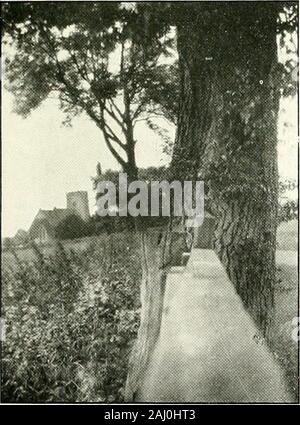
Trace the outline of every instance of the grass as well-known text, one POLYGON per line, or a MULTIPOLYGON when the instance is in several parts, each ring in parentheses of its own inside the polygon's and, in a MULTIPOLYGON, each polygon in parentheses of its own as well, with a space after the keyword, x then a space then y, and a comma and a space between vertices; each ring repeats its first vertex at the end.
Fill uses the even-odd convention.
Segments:
MULTIPOLYGON (((16 254, 18 258, 4 256, 3 287, 3 314, 6 320, 7 336, 2 352, 2 402, 119 402, 123 400, 129 353, 137 333, 139 316, 139 289, 141 277, 140 256, 134 233, 123 233, 75 241, 71 244, 59 245, 56 251, 47 247, 45 258, 40 252, 30 251, 30 256, 16 254)), ((288 251, 285 256, 282 251, 278 261, 278 282, 275 295, 275 313, 270 340, 273 353, 286 372, 287 380, 294 398, 298 398, 298 370, 297 345, 292 338, 292 319, 297 316, 297 270, 295 261, 296 251, 288 251)), ((288 223, 279 235, 280 248, 294 249, 296 227, 288 223)))
POLYGON ((295 326, 292 320, 298 316, 298 304, 297 269, 296 263, 294 266, 290 265, 279 264, 278 271, 278 286, 275 292, 275 310, 274 319, 271 331, 270 344, 272 350, 275 356, 285 371, 289 388, 294 401, 298 400, 298 386, 299 382, 298 365, 298 350, 297 343, 292 337, 295 326))
POLYGON ((3 311, 7 326, 6 339, 2 353, 2 377, 1 398, 3 402, 119 402, 123 401, 129 351, 138 329, 140 272, 139 257, 135 241, 131 234, 114 235, 95 241, 84 251, 67 253, 60 243, 54 256, 45 259, 37 251, 35 260, 30 263, 21 262, 16 270, 6 269, 3 276, 3 311))

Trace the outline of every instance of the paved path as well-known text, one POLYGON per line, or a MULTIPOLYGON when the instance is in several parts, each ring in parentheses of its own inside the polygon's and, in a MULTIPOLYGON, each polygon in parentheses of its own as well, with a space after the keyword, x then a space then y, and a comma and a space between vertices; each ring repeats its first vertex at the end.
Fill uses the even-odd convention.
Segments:
POLYGON ((241 302, 216 255, 212 250, 194 249, 186 268, 174 267, 167 279, 165 300, 160 337, 144 381, 144 385, 138 398, 139 401, 188 402, 281 402, 290 400, 284 386, 281 370, 265 346, 259 338, 254 324, 242 306, 241 302))

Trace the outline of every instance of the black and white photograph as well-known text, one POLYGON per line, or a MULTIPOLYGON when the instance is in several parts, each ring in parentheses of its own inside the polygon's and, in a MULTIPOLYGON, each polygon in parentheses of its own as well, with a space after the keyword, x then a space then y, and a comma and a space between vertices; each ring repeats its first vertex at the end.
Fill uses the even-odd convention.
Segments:
POLYGON ((199 424, 199 414, 188 405, 299 405, 299 350, 300 328, 298 255, 299 109, 299 29, 297 1, 200 1, 1 1, 1 292, 0 336, 1 342, 1 405, 84 404, 105 406, 101 419, 130 423, 186 421, 199 424), (147 407, 147 418, 139 409, 147 407))

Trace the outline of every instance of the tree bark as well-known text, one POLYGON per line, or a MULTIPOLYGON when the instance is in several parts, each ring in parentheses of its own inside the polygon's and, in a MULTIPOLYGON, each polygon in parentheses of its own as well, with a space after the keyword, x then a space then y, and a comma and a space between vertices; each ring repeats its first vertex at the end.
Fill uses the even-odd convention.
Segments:
POLYGON ((164 266, 164 252, 166 252, 165 242, 169 239, 166 231, 161 238, 161 231, 145 230, 139 229, 137 233, 140 241, 143 273, 141 285, 141 309, 140 324, 137 339, 135 342, 131 355, 125 393, 125 401, 133 401, 137 395, 144 378, 151 354, 159 335, 160 326, 164 295, 166 275, 166 269, 164 266))
MULTIPOLYGON (((176 18, 181 90, 177 131, 171 167, 172 180, 204 180, 209 197, 208 208, 216 216, 216 225, 214 246, 244 304, 262 331, 266 334, 271 315, 275 277, 275 261, 277 198, 277 175, 276 132, 279 96, 276 86, 276 68, 277 60, 276 27, 277 12, 275 3, 246 4, 196 2, 185 5, 174 5, 176 18)), ((158 244, 158 235, 140 233, 144 272, 141 295, 142 309, 140 328, 137 341, 131 357, 125 395, 126 401, 132 401, 138 393, 149 361, 159 335, 166 275, 172 256, 172 219, 168 227, 162 230, 163 236, 158 244)))
POLYGON ((214 246, 244 304, 264 334, 266 335, 272 312, 275 277, 275 260, 278 181, 276 144, 277 140, 277 118, 279 106, 279 92, 276 72, 277 58, 276 28, 277 6, 273 3, 247 4, 217 4, 205 2, 191 5, 187 14, 178 23, 178 47, 181 75, 181 104, 173 162, 179 173, 179 179, 198 178, 204 180, 209 199, 208 206, 216 218, 216 225, 214 246))

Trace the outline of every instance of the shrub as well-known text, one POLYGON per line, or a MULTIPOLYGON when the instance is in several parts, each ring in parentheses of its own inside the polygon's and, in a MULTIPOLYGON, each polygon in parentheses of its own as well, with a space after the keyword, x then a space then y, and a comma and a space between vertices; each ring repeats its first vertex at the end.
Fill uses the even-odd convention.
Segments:
POLYGON ((41 255, 31 264, 22 264, 17 271, 4 273, 3 309, 7 327, 6 340, 2 352, 2 402, 121 402, 123 398, 129 352, 138 327, 138 291, 140 280, 140 270, 137 252, 130 234, 108 236, 104 245, 94 244, 80 255, 73 252, 67 255, 60 243, 54 257, 45 260, 41 255))
POLYGON ((57 225, 55 231, 55 236, 59 239, 72 239, 87 236, 93 233, 92 223, 90 222, 86 223, 83 219, 75 214, 72 214, 68 216, 57 225))

